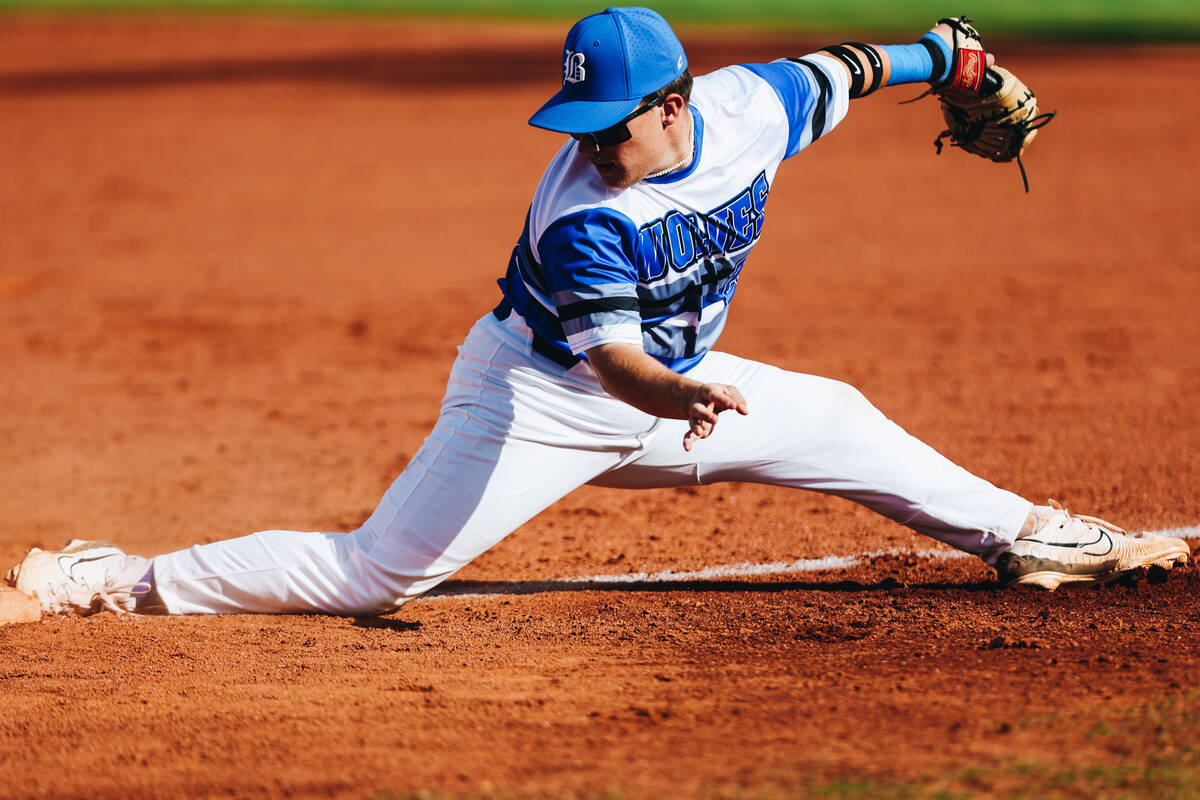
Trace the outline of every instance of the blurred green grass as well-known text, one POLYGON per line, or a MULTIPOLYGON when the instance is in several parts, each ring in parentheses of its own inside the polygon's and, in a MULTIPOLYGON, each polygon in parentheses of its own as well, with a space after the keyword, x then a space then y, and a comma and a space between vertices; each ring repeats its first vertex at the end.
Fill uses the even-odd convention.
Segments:
MULTIPOLYGON (((943 16, 966 12, 990 33, 1025 37, 1109 41, 1200 41, 1200 1, 1187 0, 975 0, 948 3, 944 0, 867 0, 849 3, 826 0, 742 0, 736 4, 723 0, 657 0, 650 4, 675 24, 739 24, 789 30, 879 32, 912 32, 943 16)), ((383 0, 0 0, 0 11, 60 13, 154 11, 246 13, 413 15, 493 18, 573 20, 606 6, 595 0, 383 0)))

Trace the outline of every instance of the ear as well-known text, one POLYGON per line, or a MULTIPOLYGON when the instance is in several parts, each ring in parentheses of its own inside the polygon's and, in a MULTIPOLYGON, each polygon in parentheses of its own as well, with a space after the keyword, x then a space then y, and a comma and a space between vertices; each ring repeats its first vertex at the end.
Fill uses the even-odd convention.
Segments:
POLYGON ((673 93, 666 97, 662 104, 663 114, 663 128, 668 127, 678 121, 686 104, 681 94, 673 93))

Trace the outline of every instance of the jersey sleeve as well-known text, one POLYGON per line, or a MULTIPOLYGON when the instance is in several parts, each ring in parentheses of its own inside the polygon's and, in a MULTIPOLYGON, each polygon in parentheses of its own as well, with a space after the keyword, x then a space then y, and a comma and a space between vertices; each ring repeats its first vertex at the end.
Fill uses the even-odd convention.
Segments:
POLYGON ((849 78, 844 68, 832 57, 822 54, 811 54, 801 58, 780 60, 764 64, 745 64, 741 65, 769 84, 775 92, 784 108, 789 120, 789 136, 785 159, 795 155, 817 139, 831 131, 845 116, 849 107, 849 78))
POLYGON ((559 218, 545 230, 538 242, 537 248, 560 324, 571 351, 578 355, 597 345, 611 343, 627 343, 642 346, 641 319, 637 288, 638 275, 635 260, 638 243, 638 231, 632 221, 623 215, 606 208, 592 208, 559 218))

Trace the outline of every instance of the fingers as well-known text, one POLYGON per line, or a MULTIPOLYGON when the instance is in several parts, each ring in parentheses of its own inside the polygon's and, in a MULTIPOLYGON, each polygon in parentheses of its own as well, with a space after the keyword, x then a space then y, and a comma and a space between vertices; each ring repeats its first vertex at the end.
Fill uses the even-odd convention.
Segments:
POLYGON ((715 415, 714 413, 712 421, 700 419, 693 417, 690 421, 689 430, 685 435, 683 441, 683 446, 686 451, 690 451, 694 443, 701 439, 707 438, 712 432, 715 426, 715 415))
POLYGON ((697 414, 691 417, 689 428, 690 431, 700 438, 706 438, 711 432, 715 426, 717 419, 716 414, 712 412, 711 406, 701 409, 706 415, 697 414))
POLYGON ((718 416, 718 412, 715 408, 713 403, 701 403, 697 402, 692 404, 688 418, 693 428, 702 423, 708 424, 710 426, 716 423, 718 416))
POLYGON ((689 429, 683 440, 684 451, 690 451, 695 442, 710 436, 718 420, 719 413, 728 410, 735 410, 742 415, 748 414, 748 403, 736 387, 720 384, 705 384, 698 388, 694 399, 689 408, 689 429))
POLYGON ((749 412, 748 405, 744 397, 736 387, 732 386, 726 386, 722 388, 726 390, 727 404, 720 410, 735 410, 742 415, 747 415, 749 412))
POLYGON ((699 388, 697 399, 714 407, 716 412, 728 410, 736 410, 743 415, 748 414, 748 406, 745 399, 741 393, 735 386, 720 384, 707 384, 699 388))

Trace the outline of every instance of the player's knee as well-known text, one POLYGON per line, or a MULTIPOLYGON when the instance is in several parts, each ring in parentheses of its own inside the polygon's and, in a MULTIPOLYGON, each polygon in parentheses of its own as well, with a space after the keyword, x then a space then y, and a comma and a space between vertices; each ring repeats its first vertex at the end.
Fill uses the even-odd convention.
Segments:
POLYGON ((397 610, 406 602, 422 593, 412 591, 412 581, 388 581, 362 576, 363 579, 353 585, 343 585, 340 595, 338 613, 348 616, 361 617, 381 616, 397 610))
POLYGON ((396 571, 375 564, 375 568, 362 572, 362 584, 350 592, 356 607, 355 616, 375 616, 393 612, 409 601, 418 598, 439 584, 454 572, 450 571, 434 575, 425 574, 424 570, 396 571))
POLYGON ((390 558, 375 545, 377 534, 365 525, 358 530, 337 539, 337 546, 334 556, 336 563, 329 564, 326 569, 327 578, 335 585, 338 598, 339 613, 350 616, 376 616, 392 612, 409 600, 421 594, 433 585, 417 565, 400 563, 394 558, 390 558))
POLYGON ((344 613, 348 616, 361 617, 372 617, 384 615, 398 610, 407 599, 381 593, 375 595, 361 598, 346 608, 344 613))

